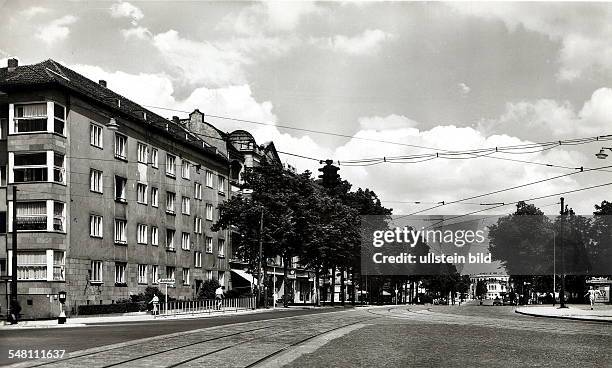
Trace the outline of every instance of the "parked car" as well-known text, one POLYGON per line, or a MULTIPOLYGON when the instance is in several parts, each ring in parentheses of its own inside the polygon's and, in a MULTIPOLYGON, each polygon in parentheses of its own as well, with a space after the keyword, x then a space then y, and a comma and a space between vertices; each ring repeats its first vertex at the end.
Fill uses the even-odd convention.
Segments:
POLYGON ((496 297, 493 301, 493 306, 501 306, 503 305, 502 300, 498 297, 496 297))

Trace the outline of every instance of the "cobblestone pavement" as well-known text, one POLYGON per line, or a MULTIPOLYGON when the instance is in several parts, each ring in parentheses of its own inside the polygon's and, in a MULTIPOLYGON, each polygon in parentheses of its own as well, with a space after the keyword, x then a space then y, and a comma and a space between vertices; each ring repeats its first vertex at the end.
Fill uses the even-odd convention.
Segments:
POLYGON ((608 324, 557 320, 549 320, 517 315, 510 308, 444 307, 399 307, 367 308, 327 314, 317 314, 235 324, 178 333, 68 354, 63 360, 25 362, 19 366, 66 367, 270 367, 283 365, 293 367, 333 367, 408 366, 431 367, 443 366, 498 367, 553 366, 612 367, 612 325, 608 324))

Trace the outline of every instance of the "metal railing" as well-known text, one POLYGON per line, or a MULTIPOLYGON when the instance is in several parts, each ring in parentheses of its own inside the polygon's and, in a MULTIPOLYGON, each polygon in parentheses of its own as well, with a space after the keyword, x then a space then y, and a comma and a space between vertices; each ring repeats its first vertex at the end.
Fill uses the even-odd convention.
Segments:
POLYGON ((192 315, 206 313, 210 314, 215 313, 237 312, 243 310, 250 310, 256 308, 256 297, 246 297, 244 298, 237 298, 216 300, 214 299, 198 300, 174 301, 166 303, 160 303, 158 314, 153 313, 157 316, 163 317, 179 315, 192 315))

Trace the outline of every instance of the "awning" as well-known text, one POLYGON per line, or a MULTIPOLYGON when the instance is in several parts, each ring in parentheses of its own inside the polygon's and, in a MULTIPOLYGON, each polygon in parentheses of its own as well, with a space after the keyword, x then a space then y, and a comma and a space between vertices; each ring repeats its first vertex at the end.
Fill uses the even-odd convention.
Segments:
POLYGON ((254 285, 257 286, 258 282, 256 281, 259 281, 255 278, 249 273, 243 270, 237 269, 231 269, 231 272, 233 272, 244 279, 245 280, 254 285))

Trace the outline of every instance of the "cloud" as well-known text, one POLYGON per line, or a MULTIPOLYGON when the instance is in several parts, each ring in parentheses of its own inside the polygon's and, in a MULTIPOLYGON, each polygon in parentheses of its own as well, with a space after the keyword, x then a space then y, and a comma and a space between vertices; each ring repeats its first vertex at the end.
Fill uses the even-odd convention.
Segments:
POLYGON ((471 88, 466 84, 462 82, 457 85, 461 94, 465 96, 471 92, 471 88))
POLYGON ((180 73, 185 82, 193 84, 204 84, 217 86, 231 84, 241 84, 245 82, 244 72, 242 66, 250 61, 237 50, 229 48, 224 49, 210 42, 199 42, 183 38, 174 30, 170 30, 164 33, 158 34, 153 37, 153 44, 157 48, 172 70, 180 73))
POLYGON ((72 15, 66 15, 62 17, 54 20, 48 24, 43 26, 39 27, 36 33, 36 37, 40 39, 49 45, 62 40, 66 39, 70 33, 70 28, 68 27, 76 22, 78 18, 72 15))
MULTIPOLYGON (((360 117, 357 121, 360 128, 348 141, 336 147, 324 147, 314 134, 297 136, 294 131, 286 131, 276 126, 278 119, 272 102, 257 100, 248 84, 211 88, 195 87, 185 99, 177 99, 174 95, 174 79, 166 74, 131 74, 118 71, 110 72, 96 66, 77 65, 72 68, 94 80, 106 79, 110 88, 141 104, 165 107, 189 112, 196 108, 208 115, 206 119, 222 131, 244 129, 252 133, 259 144, 272 140, 278 150, 320 159, 331 158, 340 162, 340 174, 356 187, 372 188, 383 201, 419 201, 428 202, 449 201, 555 176, 566 171, 533 165, 503 161, 485 157, 462 160, 450 160, 438 159, 421 163, 384 163, 379 165, 358 167, 341 164, 347 160, 362 158, 398 156, 416 153, 428 153, 433 151, 380 143, 380 141, 391 141, 450 150, 460 150, 532 143, 530 141, 506 134, 491 134, 475 128, 443 125, 424 130, 418 129, 419 123, 405 116, 397 115, 360 117), (224 116, 266 123, 271 125, 261 125, 215 118, 210 115, 224 116)), ((585 119, 600 124, 609 120, 608 106, 612 103, 612 89, 601 89, 594 92, 590 100, 577 112, 568 104, 548 100, 518 107, 515 111, 552 116, 561 120, 585 119)), ((585 173, 483 198, 481 202, 508 202, 565 191, 599 183, 595 173, 585 173)), ((575 167, 587 162, 584 154, 570 146, 558 149, 521 155, 519 159, 575 167)), ((588 213, 596 201, 592 191, 570 196, 571 203, 579 213, 588 213)), ((280 154, 282 160, 296 166, 300 172, 307 169, 315 173, 320 164, 315 161, 280 154)), ((483 207, 459 204, 443 207, 429 213, 462 214, 483 207)), ((423 206, 384 203, 395 208, 394 214, 408 213, 423 206)), ((178 115, 185 117, 186 113, 152 109, 163 116, 178 115)), ((557 197, 535 202, 541 205, 555 203, 557 197)), ((496 213, 510 212, 513 207, 504 207, 496 213)), ((555 207, 547 207, 550 211, 554 212, 555 207)))
POLYGON ((364 130, 384 130, 393 129, 412 128, 416 127, 418 123, 415 121, 403 116, 393 114, 386 117, 380 117, 376 116, 372 117, 362 117, 358 119, 359 126, 364 130))
POLYGON ((132 24, 135 26, 139 20, 141 20, 144 16, 143 12, 137 7, 128 2, 124 2, 120 1, 111 5, 110 11, 113 18, 129 18, 132 20, 132 24))
POLYGON ((349 37, 342 35, 336 35, 331 37, 319 38, 312 38, 311 43, 327 49, 354 55, 364 55, 377 53, 384 42, 393 39, 393 35, 378 29, 369 29, 358 35, 353 37, 349 37))
POLYGON ((152 37, 152 33, 145 27, 137 26, 139 27, 135 27, 127 29, 123 29, 120 31, 122 35, 126 40, 132 38, 142 40, 152 37))
POLYGON ((606 4, 584 3, 498 3, 477 2, 479 3, 449 3, 454 10, 463 15, 476 17, 487 20, 497 20, 503 22, 509 31, 513 32, 520 28, 539 33, 560 44, 559 55, 560 68, 557 75, 560 80, 567 81, 575 80, 585 74, 600 72, 612 73, 612 45, 609 41, 612 36, 612 27, 609 26, 612 21, 612 8, 606 4))
POLYGON ((218 27, 222 29, 232 30, 240 34, 258 34, 264 32, 285 32, 294 30, 305 16, 313 14, 321 13, 322 9, 313 2, 307 1, 265 1, 267 2, 257 3, 245 8, 238 12, 232 13, 223 18, 218 27))
POLYGON ((539 135, 543 136, 572 137, 581 137, 608 134, 612 131, 610 123, 612 119, 612 88, 601 88, 594 91, 590 99, 586 101, 581 109, 577 110, 567 101, 563 102, 547 99, 541 99, 533 102, 527 101, 506 104, 505 112, 498 118, 491 120, 483 124, 483 128, 490 130, 494 127, 499 130, 506 130, 511 127, 528 132, 532 136, 539 135))
POLYGON ((246 83, 245 72, 244 68, 258 60, 282 55, 296 43, 294 39, 282 39, 270 37, 256 36, 244 38, 235 38, 221 42, 199 41, 183 38, 176 30, 171 30, 153 36, 153 44, 165 60, 171 70, 176 73, 183 83, 190 85, 204 85, 216 87, 231 85, 240 85, 246 83))
POLYGON ((20 14, 22 18, 30 19, 38 15, 48 13, 49 9, 42 7, 34 6, 28 8, 21 11, 20 14))

